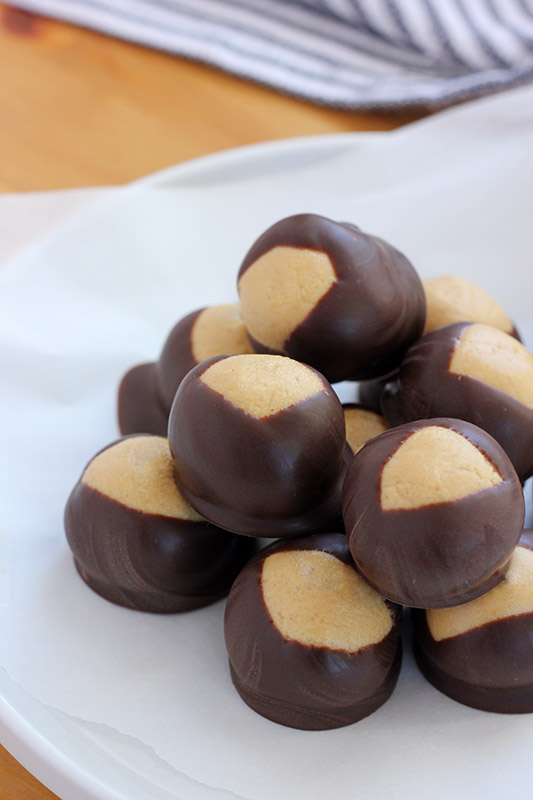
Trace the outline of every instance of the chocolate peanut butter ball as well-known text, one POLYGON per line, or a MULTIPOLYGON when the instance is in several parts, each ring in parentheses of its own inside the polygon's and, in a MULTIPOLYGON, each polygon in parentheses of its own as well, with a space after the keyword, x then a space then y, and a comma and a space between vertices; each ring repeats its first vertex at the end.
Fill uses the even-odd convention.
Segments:
POLYGON ((174 327, 167 339, 155 368, 160 395, 169 412, 177 390, 182 379, 191 369, 205 360, 217 355, 253 353, 253 349, 241 316, 239 304, 226 304, 204 308, 187 316, 174 327))
POLYGON ((238 303, 207 307, 193 312, 178 322, 168 336, 158 361, 138 365, 127 372, 121 381, 118 398, 118 409, 119 427, 122 434, 127 434, 143 432, 166 436, 169 411, 179 384, 188 371, 204 360, 216 355, 252 353, 253 349, 241 317, 238 303))
POLYGON ((266 355, 238 355, 212 358, 192 370, 181 383, 172 407, 169 420, 169 442, 175 465, 175 478, 182 494, 197 511, 215 524, 232 531, 250 536, 278 537, 308 533, 340 524, 340 498, 345 440, 344 416, 341 404, 328 382, 314 369, 286 357, 266 355))
POLYGON ((225 614, 225 635, 232 680, 242 699, 255 711, 271 720, 294 728, 320 730, 340 727, 356 722, 379 708, 389 697, 395 686, 401 662, 399 631, 401 608, 384 600, 366 584, 354 567, 344 534, 319 534, 273 544, 255 556, 239 575, 230 592, 225 614))
POLYGON ((119 605, 138 610, 164 613, 185 611, 210 604, 226 594, 235 577, 252 553, 251 541, 214 527, 197 514, 181 496, 173 479, 173 466, 166 438, 147 435, 123 438, 102 451, 90 462, 68 500, 65 512, 65 531, 79 574, 92 589, 105 598, 119 605))
POLYGON ((533 530, 524 532, 513 555, 504 581, 482 597, 469 603, 451 608, 413 612, 415 656, 422 673, 440 691, 459 702, 483 710, 507 713, 533 712, 533 530))
POLYGON ((451 323, 468 321, 482 323, 496 327, 509 334, 519 338, 514 325, 502 307, 489 293, 473 282, 463 277, 451 275, 446 275, 424 280, 423 284, 426 298, 427 313, 425 333, 451 323))
POLYGON ((519 480, 504 450, 483 430, 461 420, 431 419, 411 423, 387 431, 367 443, 354 458, 347 474, 343 490, 343 513, 351 552, 362 575, 380 594, 395 602, 414 607, 437 608, 461 604, 480 596, 503 580, 513 550, 520 536, 524 519, 524 499, 519 480))
POLYGON ((368 440, 382 433, 389 428, 387 423, 383 416, 358 404, 349 404, 343 404, 346 429, 346 441, 351 453, 355 455, 363 446, 368 440))
POLYGON ((331 382, 379 378, 392 372, 400 363, 407 349, 422 333, 425 321, 425 299, 422 285, 411 263, 389 244, 346 223, 339 223, 311 213, 286 218, 272 226, 257 240, 245 257, 238 276, 238 285, 243 319, 257 352, 284 354, 315 367, 331 382))
POLYGON ((386 385, 382 397, 382 407, 385 416, 392 426, 411 420, 440 416, 454 417, 474 423, 488 432, 500 443, 509 456, 521 480, 533 475, 533 355, 516 339, 496 328, 482 324, 461 322, 445 326, 426 335, 410 349, 401 367, 397 381, 386 385))

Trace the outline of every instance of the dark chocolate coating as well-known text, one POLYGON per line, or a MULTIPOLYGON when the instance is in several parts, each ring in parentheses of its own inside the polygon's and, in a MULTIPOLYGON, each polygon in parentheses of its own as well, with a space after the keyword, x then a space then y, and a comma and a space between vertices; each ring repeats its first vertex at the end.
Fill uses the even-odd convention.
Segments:
POLYGON ((153 361, 135 366, 125 374, 119 386, 118 399, 118 419, 120 434, 125 435, 140 433, 148 433, 166 437, 168 418, 168 410, 162 405, 156 382, 155 365, 153 361))
POLYGON ((383 413, 390 425, 399 425, 408 421, 432 417, 446 416, 465 420, 481 427, 497 440, 507 453, 522 481, 533 474, 533 410, 504 392, 475 378, 450 373, 449 368, 454 351, 465 329, 475 323, 461 322, 441 327, 426 335, 409 350, 401 367, 397 381, 387 384, 382 396, 383 413))
MULTIPOLYGON (((405 256, 383 240, 365 233, 346 223, 338 223, 319 215, 301 214, 280 221, 267 230, 255 243, 247 254, 240 268, 239 277, 260 257, 276 246, 303 248, 325 253, 331 261, 337 280, 302 322, 295 329, 284 343, 283 354, 315 367, 331 382, 373 379, 390 373, 398 367, 407 349, 423 332, 426 310, 423 286, 415 270, 405 256)), ((266 344, 251 339, 258 352, 274 352, 266 344)))
POLYGON ((481 429, 460 420, 444 419, 431 419, 410 423, 385 432, 371 441, 355 456, 346 478, 343 490, 343 514, 351 551, 358 568, 370 585, 389 600, 409 606, 424 608, 440 608, 461 604, 480 596, 503 580, 514 548, 521 534, 524 518, 524 499, 520 483, 508 458, 499 444, 481 429), (382 469, 410 434, 431 425, 440 425, 462 434, 486 456, 504 480, 497 485, 453 501, 428 505, 415 509, 382 510, 380 501, 382 469))
POLYGON ((158 361, 138 365, 129 370, 123 377, 119 387, 118 398, 118 413, 119 429, 122 435, 146 433, 167 437, 168 416, 175 394, 182 379, 197 363, 192 352, 192 330, 198 316, 204 310, 203 308, 189 314, 177 323, 169 333, 158 361))
POLYGON ((233 683, 244 701, 259 714, 286 726, 310 730, 323 730, 352 724, 376 710, 388 699, 395 686, 401 662, 401 646, 399 635, 400 607, 387 603, 394 625, 387 636, 377 644, 368 646, 355 653, 307 645, 285 639, 273 623, 264 601, 261 584, 263 562, 271 553, 289 550, 319 550, 332 554, 344 563, 353 565, 344 534, 319 534, 314 536, 276 543, 264 549, 251 560, 234 583, 228 598, 225 617, 225 635, 233 683))
MULTIPOLYGON (((438 689, 455 700, 478 709, 503 713, 524 713, 533 711, 533 613, 529 612, 502 618, 449 638, 437 641, 432 636, 427 623, 426 611, 416 609, 413 613, 414 631, 414 651, 419 668, 426 678, 438 689)), ((523 532, 519 544, 533 551, 533 530, 523 532)))
POLYGON ((190 521, 146 513, 127 507, 87 485, 79 482, 71 493, 65 509, 65 531, 78 571, 85 582, 100 595, 115 603, 135 610, 163 613, 182 612, 208 605, 226 594, 239 571, 253 553, 253 541, 221 530, 204 521, 190 521))
POLYGON ((323 378, 324 390, 273 415, 257 419, 230 402, 202 382, 199 377, 214 363, 228 356, 218 356, 201 363, 182 380, 170 413, 168 433, 169 445, 174 459, 176 483, 185 499, 204 517, 222 528, 249 536, 279 537, 314 533, 325 528, 342 530, 340 506, 345 438, 344 416, 340 402, 329 384, 323 378))
POLYGON ((195 322, 200 314, 206 308, 202 308, 189 314, 176 324, 167 337, 158 361, 155 367, 156 379, 161 401, 167 412, 167 419, 175 395, 181 381, 190 370, 198 364, 192 353, 192 333, 195 322))
POLYGON ((359 384, 358 389, 358 398, 359 402, 362 406, 379 414, 383 414, 381 406, 381 398, 384 387, 389 382, 394 379, 394 376, 390 376, 376 381, 369 381, 359 384))

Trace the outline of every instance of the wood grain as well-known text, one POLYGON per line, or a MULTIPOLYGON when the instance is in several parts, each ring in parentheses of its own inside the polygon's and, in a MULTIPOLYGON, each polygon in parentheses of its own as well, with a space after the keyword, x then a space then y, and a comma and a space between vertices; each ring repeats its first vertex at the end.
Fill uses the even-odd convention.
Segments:
MULTIPOLYGON (((30 15, 0 4, 0 192, 29 191, 124 183, 151 172, 196 156, 249 143, 286 137, 348 131, 393 129, 422 115, 411 113, 388 114, 347 112, 318 107, 188 61, 126 43, 68 25, 30 15)), ((0 747, 0 800, 51 800, 55 797, 18 764, 5 749, 0 747)))
POLYGON ((4 748, 0 746, 0 796, 1 800, 57 800, 57 796, 48 790, 23 768, 4 748))
POLYGON ((416 118, 414 113, 389 114, 357 113, 327 109, 288 97, 204 66, 50 20, 34 17, 0 5, 0 146, 1 158, 0 191, 21 191, 123 183, 166 166, 210 152, 263 140, 340 131, 390 129, 416 118))

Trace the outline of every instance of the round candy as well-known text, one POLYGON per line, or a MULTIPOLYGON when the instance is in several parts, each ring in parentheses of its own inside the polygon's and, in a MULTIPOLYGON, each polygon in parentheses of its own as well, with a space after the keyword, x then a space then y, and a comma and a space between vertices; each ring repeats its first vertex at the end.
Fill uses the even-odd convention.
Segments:
POLYGON ((185 611, 207 605, 225 595, 235 577, 252 553, 251 541, 215 527, 202 518, 184 500, 173 481, 173 467, 166 438, 140 434, 120 440, 99 453, 91 461, 69 497, 65 512, 65 531, 78 571, 85 582, 100 595, 117 604, 138 610, 164 613, 185 611))
POLYGON ((248 563, 232 587, 226 608, 225 635, 233 683, 243 700, 258 713, 276 722, 295 728, 318 730, 341 727, 355 722, 376 710, 388 699, 396 684, 401 658, 399 632, 400 608, 384 600, 368 586, 355 569, 343 534, 321 534, 272 544, 248 563))
POLYGON ((392 372, 399 364, 408 347, 422 334, 425 320, 425 299, 422 285, 411 263, 389 244, 346 223, 338 223, 318 215, 302 214, 282 220, 271 227, 257 240, 245 257, 238 276, 238 285, 243 319, 257 352, 280 353, 309 364, 321 371, 330 382, 378 378, 392 372))
POLYGON ((347 403, 343 405, 346 429, 346 441, 349 449, 353 455, 357 453, 368 440, 382 433, 389 428, 387 422, 381 415, 358 404, 347 403))
POLYGON ((524 532, 514 553, 505 579, 502 583, 480 598, 464 605, 434 610, 413 612, 415 656, 422 673, 440 691, 461 703, 488 711, 510 713, 533 712, 533 530, 524 532))
POLYGON ((459 276, 446 275, 425 280, 423 283, 426 299, 427 312, 425 332, 429 332, 437 328, 454 322, 469 321, 482 323, 496 327, 509 334, 519 338, 513 323, 499 303, 488 293, 478 285, 467 279, 459 276))
POLYGON ((445 326, 426 335, 410 349, 401 367, 397 381, 386 386, 382 396, 382 406, 385 416, 392 426, 411 420, 440 416, 454 417, 474 423, 485 430, 500 443, 509 456, 521 480, 533 475, 533 355, 516 339, 496 328, 482 324, 461 322, 445 326))
POLYGON ((192 313, 179 322, 169 334, 155 368, 157 382, 162 400, 169 411, 180 383, 184 376, 193 368, 203 361, 217 355, 253 353, 253 349, 243 322, 238 304, 227 304, 208 307, 192 313))
POLYGON ((168 336, 158 361, 135 366, 124 375, 119 388, 118 403, 119 428, 122 434, 143 432, 166 436, 169 411, 179 384, 188 371, 202 361, 215 355, 251 353, 253 349, 241 318, 238 304, 227 304, 204 308, 191 313, 177 323, 168 336))
POLYGON ((288 358, 266 355, 239 355, 210 359, 189 372, 180 385, 169 417, 169 442, 175 464, 175 477, 182 494, 199 513, 219 526, 245 535, 275 537, 309 533, 340 523, 340 487, 342 479, 345 430, 342 406, 330 385, 316 370, 288 358))
POLYGON ((460 604, 480 596, 502 580, 523 526, 524 500, 520 483, 508 458, 498 443, 481 429, 460 420, 434 419, 415 422, 392 429, 369 441, 354 458, 347 474, 343 492, 343 513, 351 552, 362 575, 382 595, 395 602, 414 607, 437 608, 460 604))

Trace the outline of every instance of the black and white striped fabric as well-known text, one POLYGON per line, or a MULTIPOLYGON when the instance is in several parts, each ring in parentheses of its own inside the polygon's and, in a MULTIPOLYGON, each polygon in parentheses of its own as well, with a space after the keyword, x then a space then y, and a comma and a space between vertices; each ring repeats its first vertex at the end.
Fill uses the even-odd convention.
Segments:
POLYGON ((21 0, 13 5, 90 27, 112 35, 208 63, 229 72, 319 103, 346 108, 387 108, 411 105, 437 106, 522 82, 533 77, 533 0, 21 0))

